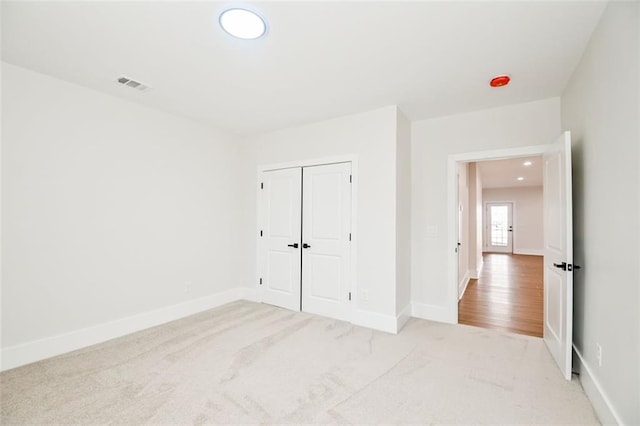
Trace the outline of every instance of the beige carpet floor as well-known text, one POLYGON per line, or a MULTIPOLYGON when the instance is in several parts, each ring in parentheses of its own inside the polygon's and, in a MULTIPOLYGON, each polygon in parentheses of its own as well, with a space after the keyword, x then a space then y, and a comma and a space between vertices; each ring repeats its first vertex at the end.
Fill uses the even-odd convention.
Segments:
POLYGON ((123 424, 300 423, 531 424, 593 424, 599 422, 578 381, 565 382, 541 339, 460 325, 454 326, 413 319, 396 336, 325 318, 249 302, 236 302, 204 313, 0 374, 2 424, 123 424))

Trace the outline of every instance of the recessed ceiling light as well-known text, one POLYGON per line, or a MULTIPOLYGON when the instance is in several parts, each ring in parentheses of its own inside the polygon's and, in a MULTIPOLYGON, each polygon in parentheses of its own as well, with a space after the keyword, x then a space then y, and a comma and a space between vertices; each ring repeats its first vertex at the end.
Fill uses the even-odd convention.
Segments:
POLYGON ((526 161, 522 164, 525 166, 531 166, 532 164, 532 162, 530 161, 526 161))
POLYGON ((518 182, 519 181, 523 181, 524 179, 524 177, 517 177, 518 182))
POLYGON ((260 16, 253 12, 248 10, 235 8, 226 10, 220 15, 219 22, 222 28, 231 35, 237 38, 248 40, 257 39, 266 33, 266 23, 260 16))

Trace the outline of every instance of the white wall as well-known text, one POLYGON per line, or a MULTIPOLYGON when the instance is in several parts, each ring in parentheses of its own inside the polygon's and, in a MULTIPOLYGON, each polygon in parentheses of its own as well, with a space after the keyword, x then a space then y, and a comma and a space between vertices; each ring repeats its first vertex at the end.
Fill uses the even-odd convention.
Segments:
POLYGON ((640 14, 638 2, 609 2, 585 52, 562 97, 562 127, 573 132, 574 233, 575 262, 584 268, 574 274, 574 345, 581 358, 581 380, 602 421, 607 423, 640 424, 640 310, 639 306, 640 276, 638 265, 640 258, 639 238, 640 190, 638 167, 640 136, 639 129, 639 42, 640 14), (602 347, 602 366, 597 365, 596 344, 602 347))
POLYGON ((354 183, 357 187, 357 226, 353 231, 354 241, 357 241, 357 284, 354 301, 358 309, 358 317, 354 318, 355 323, 366 323, 375 328, 386 328, 383 324, 395 323, 396 313, 396 168, 397 108, 392 106, 373 111, 259 135, 244 140, 248 166, 246 175, 250 177, 242 191, 248 194, 245 198, 245 219, 250 232, 245 234, 246 260, 243 270, 247 272, 244 278, 246 286, 255 288, 256 267, 255 263, 256 243, 255 227, 257 202, 256 197, 256 172, 259 165, 329 158, 339 156, 357 156, 357 171, 354 176, 354 183))
POLYGON ((396 277, 396 314, 404 313, 403 322, 410 316, 411 282, 411 165, 411 123, 398 108, 397 112, 396 159, 396 277))
POLYGON ((460 163, 457 170, 458 184, 458 244, 458 296, 461 297, 470 276, 469 269, 469 257, 471 243, 469 233, 469 175, 469 163, 460 163))
POLYGON ((470 278, 478 279, 483 262, 482 254, 483 240, 483 208, 482 181, 479 168, 475 162, 469 163, 469 261, 470 278))
POLYGON ((241 281, 238 272, 240 252, 236 242, 236 230, 241 223, 235 216, 241 205, 236 201, 239 153, 229 136, 182 119, 4 63, 2 69, 2 196, 3 200, 2 353, 48 338, 237 288, 241 281))
MULTIPOLYGON (((483 189, 482 193, 484 203, 497 202, 509 202, 513 203, 513 254, 536 255, 543 255, 543 194, 542 187, 516 187, 514 188, 491 188, 483 189)), ((484 249, 486 250, 488 246, 487 233, 485 233, 484 249)))
POLYGON ((560 102, 558 98, 544 100, 435 119, 417 121, 412 124, 412 302, 414 315, 434 319, 441 319, 447 317, 444 311, 450 298, 448 293, 447 258, 447 178, 448 156, 452 154, 552 143, 560 133, 560 102))

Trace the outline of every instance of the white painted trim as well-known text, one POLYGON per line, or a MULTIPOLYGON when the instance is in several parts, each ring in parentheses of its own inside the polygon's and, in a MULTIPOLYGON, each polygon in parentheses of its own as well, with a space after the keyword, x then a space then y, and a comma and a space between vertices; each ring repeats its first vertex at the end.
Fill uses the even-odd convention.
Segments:
POLYGON ((396 317, 396 333, 399 333, 400 331, 411 317, 412 310, 411 305, 410 303, 404 307, 396 317))
POLYGON ((445 306, 441 306, 426 304, 412 301, 411 306, 412 317, 433 321, 453 324, 457 324, 458 320, 457 315, 457 308, 454 316, 452 316, 452 311, 445 306))
POLYGON ((236 289, 238 292, 238 300, 245 300, 257 303, 262 303, 260 299, 261 297, 258 290, 254 288, 245 287, 241 287, 236 289))
POLYGON ((484 263, 481 255, 481 259, 478 262, 476 266, 476 269, 474 269, 470 271, 471 277, 473 279, 479 279, 483 266, 484 263))
POLYGON ((226 304, 241 299, 243 295, 237 288, 226 291, 135 315, 62 334, 28 342, 2 349, 2 371, 17 367, 99 343, 182 318, 226 304))
MULTIPOLYGON (((357 248, 359 239, 357 222, 358 212, 358 156, 354 153, 340 156, 311 159, 305 159, 273 164, 261 165, 257 166, 256 180, 258 187, 261 181, 262 172, 289 168, 302 167, 308 167, 340 163, 351 163, 351 173, 352 177, 351 188, 351 251, 350 255, 351 271, 351 281, 350 290, 352 294, 352 300, 358 300, 358 277, 357 273, 358 263, 357 248)), ((256 248, 255 259, 256 269, 254 301, 262 303, 262 289, 259 284, 260 277, 262 276, 260 269, 260 254, 261 240, 260 236, 262 213, 261 191, 258 188, 256 192, 257 211, 256 226, 256 248)), ((356 310, 356 304, 352 302, 350 314, 351 322, 355 324, 356 310)))
MULTIPOLYGON (((448 155, 447 184, 447 204, 448 208, 447 217, 447 236, 448 263, 446 307, 437 307, 445 311, 439 315, 445 318, 452 319, 451 323, 457 324, 458 310, 458 257, 455 251, 457 246, 458 230, 458 212, 457 163, 462 162, 470 162, 542 155, 549 149, 550 145, 537 145, 533 146, 474 152, 468 153, 448 155)), ((414 317, 416 311, 414 308, 414 317)))
POLYGON ((260 282, 262 272, 260 267, 261 261, 262 240, 259 232, 263 229, 262 222, 263 215, 262 198, 263 195, 261 185, 263 184, 262 179, 262 173, 263 171, 259 166, 256 173, 256 215, 257 213, 255 234, 256 238, 255 259, 255 279, 253 284, 256 294, 257 302, 262 303, 263 297, 263 291, 260 282))
POLYGON ((459 285, 459 295, 458 300, 462 299, 463 295, 467 288, 469 282, 472 277, 472 271, 468 270, 465 274, 462 286, 459 285))
POLYGON ((605 425, 612 424, 623 425, 624 423, 597 379, 581 354, 574 344, 573 349, 579 363, 573 363, 579 375, 581 384, 591 403, 601 423, 605 425))
POLYGON ((526 255, 543 256, 543 249, 539 249, 519 248, 514 248, 513 254, 524 255, 526 255))
POLYGON ((371 311, 367 311, 358 309, 353 311, 351 323, 355 325, 361 326, 394 334, 397 334, 397 318, 392 315, 386 315, 371 311))
POLYGON ((262 172, 290 168, 303 167, 307 167, 340 163, 351 162, 353 163, 357 161, 357 155, 352 154, 342 156, 328 157, 313 159, 305 159, 279 163, 262 165, 258 165, 258 177, 262 172))

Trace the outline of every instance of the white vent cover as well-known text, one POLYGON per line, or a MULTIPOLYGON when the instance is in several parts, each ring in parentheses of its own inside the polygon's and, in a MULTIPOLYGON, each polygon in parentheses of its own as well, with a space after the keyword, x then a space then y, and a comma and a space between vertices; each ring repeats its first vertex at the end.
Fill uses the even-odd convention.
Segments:
POLYGON ((129 78, 124 76, 120 76, 117 80, 118 83, 128 87, 133 88, 139 91, 145 91, 150 88, 149 86, 138 81, 129 78))

